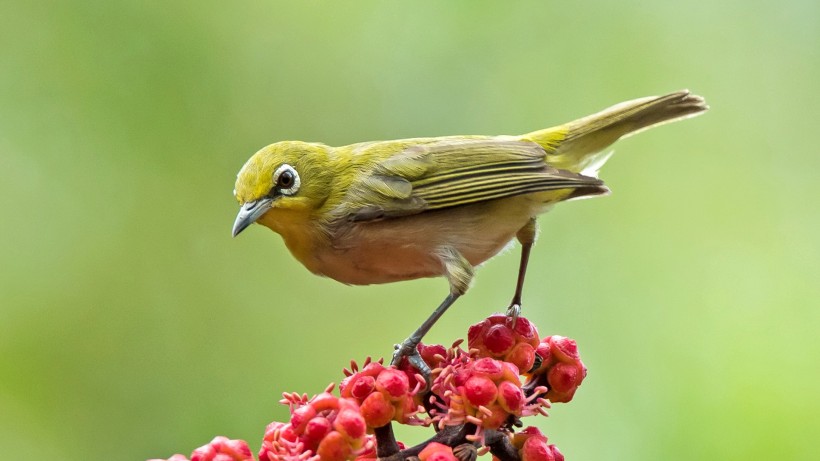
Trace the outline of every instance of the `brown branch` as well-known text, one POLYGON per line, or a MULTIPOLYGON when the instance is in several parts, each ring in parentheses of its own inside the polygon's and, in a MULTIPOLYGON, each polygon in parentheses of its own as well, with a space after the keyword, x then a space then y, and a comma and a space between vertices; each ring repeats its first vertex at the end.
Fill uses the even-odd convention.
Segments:
POLYGON ((373 429, 376 439, 376 445, 377 457, 381 459, 386 459, 398 453, 400 449, 393 432, 392 423, 388 423, 387 425, 373 429))
POLYGON ((491 453, 501 461, 521 461, 518 452, 512 444, 509 437, 503 432, 492 430, 487 430, 485 433, 485 445, 489 447, 491 453))
MULTIPOLYGON (((396 452, 392 455, 384 456, 379 455, 379 461, 406 461, 408 458, 417 456, 425 447, 431 443, 437 442, 451 447, 455 447, 464 443, 472 443, 467 440, 467 436, 475 432, 475 426, 471 424, 466 424, 457 426, 448 426, 436 433, 436 435, 425 441, 412 447, 396 452)), ((377 446, 377 453, 381 453, 381 448, 377 446)), ((390 429, 391 433, 392 436, 392 429, 390 429)), ((389 424, 385 427, 391 426, 389 424)), ((381 442, 377 441, 377 444, 381 442)))

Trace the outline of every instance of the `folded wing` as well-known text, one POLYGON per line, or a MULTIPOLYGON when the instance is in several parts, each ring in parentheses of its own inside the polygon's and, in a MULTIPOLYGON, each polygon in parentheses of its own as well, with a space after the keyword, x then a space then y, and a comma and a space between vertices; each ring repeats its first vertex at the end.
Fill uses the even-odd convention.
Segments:
POLYGON ((607 189, 601 180, 549 166, 545 163, 546 150, 538 143, 510 138, 453 138, 409 145, 375 165, 368 174, 351 184, 341 205, 334 213, 339 218, 359 222, 403 216, 524 194, 563 189, 571 190, 566 198, 605 193, 607 189))

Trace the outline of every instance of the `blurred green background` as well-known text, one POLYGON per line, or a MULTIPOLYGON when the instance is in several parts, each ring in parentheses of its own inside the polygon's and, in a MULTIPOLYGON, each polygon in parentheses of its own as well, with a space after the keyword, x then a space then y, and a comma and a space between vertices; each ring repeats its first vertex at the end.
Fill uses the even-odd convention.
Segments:
MULTIPOLYGON (((0 206, 0 444, 3 459, 136 460, 189 452, 218 434, 245 439, 257 450, 266 422, 287 416, 277 401, 282 391, 317 392, 339 379, 348 360, 390 354, 392 343, 405 337, 446 293, 446 282, 434 279, 371 287, 349 287, 313 276, 290 257, 278 236, 257 225, 233 241, 229 232, 238 208, 231 194, 236 171, 255 150, 276 140, 297 139, 338 145, 367 140, 454 134, 516 134, 567 121, 624 100, 688 87, 706 97, 712 109, 707 115, 624 140, 602 174, 615 193, 610 197, 561 205, 543 218, 525 293, 525 312, 545 334, 563 334, 577 339, 590 374, 571 405, 555 405, 549 418, 537 423, 570 460, 816 459, 820 390, 820 217, 816 181, 820 160, 816 138, 820 101, 820 2, 707 1, 675 2, 418 2, 185 2, 3 2, 0 13, 0 206)), ((475 286, 433 330, 428 340, 447 343, 466 334, 467 326, 507 306, 519 256, 512 250, 480 269, 475 286)), ((428 437, 430 430, 418 429, 400 433, 410 444, 428 437)))

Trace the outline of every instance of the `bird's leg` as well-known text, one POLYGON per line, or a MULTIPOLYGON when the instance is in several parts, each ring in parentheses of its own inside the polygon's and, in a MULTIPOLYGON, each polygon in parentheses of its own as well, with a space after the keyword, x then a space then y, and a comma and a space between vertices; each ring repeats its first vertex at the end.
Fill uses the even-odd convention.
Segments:
POLYGON ((419 354, 417 348, 423 337, 458 298, 465 293, 473 276, 473 268, 470 264, 458 251, 451 247, 442 247, 436 253, 444 267, 445 274, 450 284, 450 293, 426 320, 406 339, 401 343, 395 346, 395 350, 390 365, 398 366, 402 359, 406 356, 408 360, 429 382, 430 370, 419 354))
POLYGON ((511 303, 507 310, 507 316, 512 318, 512 323, 514 327, 521 310, 522 296, 523 286, 526 274, 530 253, 536 237, 537 231, 537 224, 534 218, 517 232, 516 236, 522 247, 518 276, 516 287, 511 303))
POLYGON ((429 376, 430 370, 419 354, 417 347, 424 336, 453 303, 460 297, 460 294, 454 293, 450 293, 444 300, 424 322, 405 340, 395 346, 395 350, 392 358, 391 365, 398 366, 404 356, 406 357, 413 367, 420 371, 425 378, 429 376))

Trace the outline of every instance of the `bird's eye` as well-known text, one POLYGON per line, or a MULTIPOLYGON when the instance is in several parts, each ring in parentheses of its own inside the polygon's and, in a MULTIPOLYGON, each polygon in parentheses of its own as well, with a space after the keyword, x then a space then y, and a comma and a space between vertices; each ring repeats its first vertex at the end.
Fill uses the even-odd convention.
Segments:
POLYGON ((287 164, 283 164, 274 172, 273 181, 278 192, 284 195, 292 195, 296 193, 300 186, 300 179, 298 174, 294 168, 287 164))
POLYGON ((293 174, 289 171, 284 171, 279 177, 277 183, 278 187, 287 189, 293 186, 294 178, 293 174))

